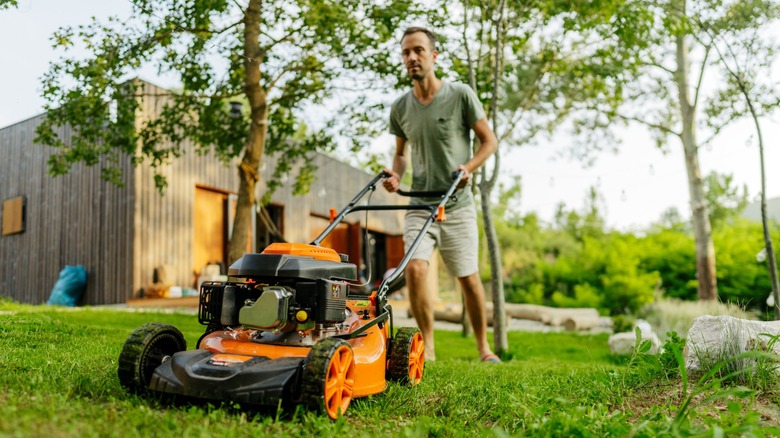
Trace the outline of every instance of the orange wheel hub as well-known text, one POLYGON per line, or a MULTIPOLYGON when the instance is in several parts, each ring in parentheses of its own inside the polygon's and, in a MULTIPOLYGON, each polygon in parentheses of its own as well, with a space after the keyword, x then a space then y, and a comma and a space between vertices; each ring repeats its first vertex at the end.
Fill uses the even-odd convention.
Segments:
POLYGON ((408 373, 410 385, 416 385, 421 381, 423 373, 425 360, 424 345, 422 334, 418 332, 413 336, 410 347, 409 356, 409 369, 408 373))
POLYGON ((330 418, 335 419, 341 414, 345 413, 352 399, 354 386, 354 359, 352 350, 346 345, 341 345, 334 352, 329 364, 325 380, 324 391, 324 402, 327 413, 330 418))

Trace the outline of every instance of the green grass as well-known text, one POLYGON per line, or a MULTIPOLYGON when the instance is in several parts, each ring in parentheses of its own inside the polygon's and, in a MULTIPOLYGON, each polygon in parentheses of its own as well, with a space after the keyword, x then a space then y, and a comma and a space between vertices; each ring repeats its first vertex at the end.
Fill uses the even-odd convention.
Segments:
MULTIPOLYGON (((183 332, 191 349, 204 329, 191 314, 135 313, 94 309, 60 310, 44 307, 32 307, 0 302, 0 436, 178 436, 350 436, 595 436, 653 436, 670 430, 676 405, 682 398, 669 395, 669 388, 678 386, 679 381, 662 382, 609 355, 606 335, 590 336, 509 332, 510 360, 500 365, 478 363, 473 339, 464 339, 456 332, 437 332, 437 362, 428 364, 422 384, 411 388, 393 384, 382 394, 354 401, 345 417, 335 422, 300 408, 289 413, 277 410, 251 411, 237 405, 175 404, 129 394, 120 387, 116 374, 117 359, 125 339, 133 329, 151 320, 173 324, 183 332), (660 404, 646 403, 655 396, 660 404)), ((726 428, 732 419, 694 414, 682 434, 726 428)), ((767 427, 758 416, 748 432, 760 434, 767 427)), ((750 401, 742 400, 740 415, 756 412, 750 401)))

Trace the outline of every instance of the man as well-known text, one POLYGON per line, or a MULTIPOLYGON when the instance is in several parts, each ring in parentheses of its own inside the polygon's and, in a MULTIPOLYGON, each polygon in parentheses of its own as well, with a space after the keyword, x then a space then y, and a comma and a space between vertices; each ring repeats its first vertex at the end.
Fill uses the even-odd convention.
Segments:
MULTIPOLYGON (((413 171, 412 191, 438 191, 446 189, 451 183, 452 171, 465 170, 459 188, 467 187, 471 176, 497 148, 497 140, 486 120, 484 111, 475 93, 465 85, 440 81, 435 75, 434 67, 438 54, 433 33, 425 28, 413 27, 405 30, 401 45, 404 65, 413 81, 413 89, 394 102, 390 118, 390 132, 396 136, 396 147, 392 171, 385 169, 391 176, 382 183, 390 193, 399 190, 401 176, 405 173, 411 156, 413 171), (473 130, 480 143, 478 150, 471 157, 470 130, 473 130)), ((476 213, 471 192, 467 189, 458 191, 456 202, 449 201, 446 206, 447 222, 434 222, 405 270, 412 312, 424 337, 426 360, 435 360, 433 328, 433 300, 427 286, 428 262, 437 244, 447 269, 458 278, 464 292, 466 309, 473 328, 480 356, 483 361, 501 362, 492 352, 486 338, 487 327, 485 314, 484 291, 478 272, 478 235, 476 213)), ((404 238, 407 251, 430 213, 413 210, 406 214, 404 238)), ((437 200, 412 198, 412 203, 426 203, 437 200)))

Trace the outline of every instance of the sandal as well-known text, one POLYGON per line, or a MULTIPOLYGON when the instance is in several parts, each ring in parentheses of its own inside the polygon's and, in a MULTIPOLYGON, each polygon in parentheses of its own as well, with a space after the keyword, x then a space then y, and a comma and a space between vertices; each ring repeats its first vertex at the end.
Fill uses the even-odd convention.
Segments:
POLYGON ((495 354, 491 353, 484 356, 482 356, 481 360, 482 362, 491 363, 502 363, 501 359, 495 354))

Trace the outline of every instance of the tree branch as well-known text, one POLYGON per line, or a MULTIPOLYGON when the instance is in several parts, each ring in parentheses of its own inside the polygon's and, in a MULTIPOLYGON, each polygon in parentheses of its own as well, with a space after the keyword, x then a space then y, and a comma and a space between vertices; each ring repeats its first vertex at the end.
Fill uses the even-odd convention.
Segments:
POLYGON ((627 116, 618 114, 618 117, 626 121, 636 122, 646 126, 666 133, 672 135, 679 137, 683 134, 676 132, 669 128, 662 125, 657 124, 645 121, 636 117, 631 116, 627 116))
POLYGON ((702 61, 698 79, 696 87, 696 90, 692 107, 695 109, 697 106, 700 95, 702 82, 703 82, 703 77, 706 69, 706 65, 709 54, 711 49, 711 45, 705 45, 705 52, 704 57, 702 61))
POLYGON ((270 92, 276 85, 277 82, 286 74, 290 72, 299 71, 317 71, 325 65, 325 61, 321 61, 316 64, 309 66, 303 66, 299 64, 291 63, 288 64, 279 72, 280 73, 269 82, 268 82, 265 88, 266 92, 270 92))
POLYGON ((272 42, 262 47, 261 52, 266 53, 274 47, 279 44, 290 41, 293 35, 299 32, 303 29, 304 25, 302 25, 292 30, 282 37, 277 39, 261 29, 260 32, 262 35, 270 39, 272 42))

